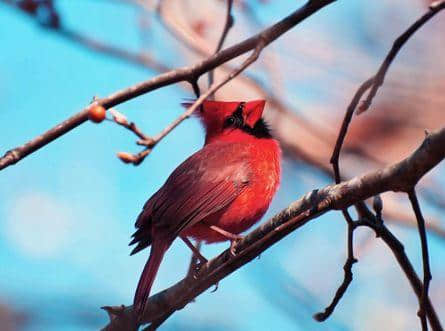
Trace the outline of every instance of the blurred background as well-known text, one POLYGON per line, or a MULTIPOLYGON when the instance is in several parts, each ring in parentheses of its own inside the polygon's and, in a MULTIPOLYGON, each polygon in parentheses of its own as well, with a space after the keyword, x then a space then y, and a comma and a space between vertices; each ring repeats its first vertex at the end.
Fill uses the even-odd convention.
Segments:
MULTIPOLYGON (((98 307, 130 303, 148 251, 129 258, 129 241, 134 222, 143 205, 179 163, 203 145, 203 131, 196 119, 189 119, 168 135, 138 167, 124 164, 116 157, 116 151, 139 152, 134 135, 111 122, 87 123, 0 173, 0 330, 96 330, 105 325, 109 317, 98 307)), ((102 97, 173 68, 193 64, 214 52, 225 19, 226 1, 165 0, 160 2, 136 0, 0 0, 0 150, 1 154, 43 132, 86 106, 94 96, 102 97)), ((397 36, 427 10, 428 0, 385 0, 377 1, 338 1, 312 16, 265 49, 260 59, 244 74, 216 93, 219 100, 268 99, 266 117, 284 150, 282 186, 265 218, 273 215, 306 192, 332 183, 329 160, 344 112, 358 85, 373 75, 397 36)), ((340 213, 330 213, 297 230, 249 264, 222 281, 214 294, 208 291, 174 315, 160 329, 167 330, 418 330, 417 299, 388 249, 368 229, 358 229, 355 242, 358 264, 353 265, 354 281, 329 321, 319 324, 311 316, 328 305, 344 276, 346 227, 340 213)), ((445 124, 445 73, 444 50, 445 13, 439 13, 408 42, 394 63, 369 112, 354 118, 340 163, 345 179, 396 161, 408 155, 422 141, 425 129, 434 130, 445 124)), ((445 171, 443 163, 424 178, 419 188, 421 203, 428 223, 433 279, 430 293, 438 313, 445 324, 445 225, 443 221, 445 171)), ((116 107, 147 134, 156 134, 183 111, 179 103, 194 96, 189 86, 181 84, 160 89, 116 107)), ((234 24, 224 46, 233 45, 283 18, 305 2, 299 1, 238 0, 233 3, 234 24)), ((403 242, 416 270, 421 271, 420 245, 414 218, 404 195, 383 194, 386 223, 403 242)), ((153 288, 154 293, 171 285, 186 275, 191 251, 178 240, 166 255, 153 288)), ((226 248, 227 243, 203 247, 203 254, 211 258, 226 248)), ((216 70, 216 82, 240 60, 216 70)), ((201 76, 200 87, 207 88, 207 76, 201 76)))

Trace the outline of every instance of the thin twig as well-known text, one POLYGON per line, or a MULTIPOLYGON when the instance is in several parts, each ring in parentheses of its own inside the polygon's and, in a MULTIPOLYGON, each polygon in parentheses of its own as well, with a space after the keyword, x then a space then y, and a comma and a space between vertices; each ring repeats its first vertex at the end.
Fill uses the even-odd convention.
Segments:
POLYGON ((346 219, 348 228, 347 243, 347 259, 343 267, 344 271, 344 278, 342 283, 337 290, 333 299, 330 305, 325 308, 324 312, 320 312, 314 315, 314 319, 320 322, 325 321, 333 312, 339 302, 345 293, 353 279, 352 267, 354 263, 359 261, 354 257, 353 242, 353 238, 355 227, 355 223, 347 212, 344 214, 346 219))
POLYGON ((330 160, 334 170, 334 176, 336 183, 341 182, 341 177, 339 167, 339 157, 347 132, 350 123, 354 112, 361 98, 368 88, 369 89, 371 87, 373 80, 369 79, 361 84, 361 85, 355 94, 348 107, 340 130, 336 142, 333 153, 330 160))
POLYGON ((420 208, 415 190, 413 189, 408 192, 408 196, 410 201, 417 220, 419 233, 421 242, 422 255, 423 265, 423 271, 424 277, 420 303, 420 308, 418 312, 418 315, 421 321, 423 331, 428 330, 426 319, 426 308, 429 288, 430 282, 432 278, 431 273, 429 259, 428 246, 426 233, 425 228, 425 222, 420 208))
MULTIPOLYGON (((216 48, 214 53, 216 54, 217 53, 221 50, 225 40, 231 27, 232 27, 234 23, 234 19, 232 14, 232 10, 233 0, 227 0, 227 6, 225 22, 222 33, 219 40, 216 48)), ((214 70, 210 70, 208 73, 208 85, 210 86, 213 84, 214 80, 214 70)))
POLYGON ((359 114, 367 110, 370 106, 379 88, 383 83, 387 72, 392 62, 397 55, 400 50, 413 34, 421 27, 440 11, 445 8, 445 0, 433 2, 429 7, 429 11, 426 13, 409 27, 405 32, 396 39, 390 51, 387 55, 379 69, 377 73, 374 77, 372 86, 367 97, 360 106, 357 112, 359 114))
POLYGON ((190 83, 191 83, 193 90, 195 94, 196 98, 199 98, 201 93, 200 88, 198 82, 198 80, 196 79, 192 79, 190 83))
POLYGON ((140 164, 150 153, 154 145, 154 142, 152 138, 146 135, 138 128, 134 122, 128 122, 127 118, 122 114, 115 109, 110 107, 109 111, 112 115, 112 121, 134 133, 139 139, 136 144, 145 146, 144 150, 136 154, 125 152, 121 152, 117 153, 117 157, 124 163, 131 163, 136 166, 140 164))
MULTIPOLYGON (((347 223, 348 230, 347 251, 347 259, 343 268, 344 270, 344 278, 342 283, 336 292, 331 304, 325 308, 324 312, 320 312, 314 315, 314 319, 320 322, 324 321, 331 315, 348 288, 353 279, 352 266, 358 260, 354 258, 353 249, 353 237, 355 228, 353 220, 346 208, 341 211, 347 223)), ((338 184, 341 182, 341 178, 338 160, 339 152, 346 134, 348 125, 351 120, 353 112, 361 97, 368 87, 369 81, 363 83, 353 98, 347 110, 344 121, 340 130, 339 138, 334 149, 334 153, 331 160, 333 167, 335 183, 338 184), (338 154, 335 153, 338 148, 338 154), (336 159, 334 159, 334 155, 336 155, 336 159)))
POLYGON ((100 105, 107 109, 162 87, 184 81, 190 81, 228 61, 257 48, 258 44, 262 43, 264 47, 271 43, 296 25, 322 8, 336 0, 325 0, 323 1, 310 1, 291 14, 275 24, 265 29, 256 35, 241 42, 235 45, 225 49, 193 66, 185 67, 170 71, 112 94, 89 105, 79 112, 46 132, 23 145, 6 152, 4 156, 0 158, 0 170, 16 163, 22 159, 87 121, 90 107, 100 105))
POLYGON ((134 133, 137 137, 145 141, 150 140, 149 136, 145 135, 136 125, 134 122, 129 122, 126 117, 126 116, 121 113, 115 109, 110 107, 109 111, 111 114, 114 122, 121 126, 122 126, 127 129, 134 133))

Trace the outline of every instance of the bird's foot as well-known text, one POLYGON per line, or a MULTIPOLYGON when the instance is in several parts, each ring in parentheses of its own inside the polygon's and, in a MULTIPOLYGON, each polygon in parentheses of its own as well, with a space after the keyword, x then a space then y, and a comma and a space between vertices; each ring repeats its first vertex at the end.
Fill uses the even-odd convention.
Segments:
POLYGON ((192 251, 194 258, 198 260, 203 264, 208 262, 208 261, 200 252, 200 243, 198 243, 198 247, 195 247, 186 236, 181 236, 181 238, 192 251))
POLYGON ((197 260, 196 264, 198 264, 202 266, 203 265, 207 263, 208 262, 208 258, 207 260, 203 255, 199 254, 194 256, 197 260))
POLYGON ((202 260, 198 260, 191 266, 190 273, 191 275, 196 281, 199 277, 199 273, 204 265, 207 263, 207 260, 203 261, 202 260))
POLYGON ((235 238, 231 239, 230 249, 229 250, 232 256, 236 256, 236 247, 238 244, 243 238, 243 236, 239 235, 238 234, 235 238))

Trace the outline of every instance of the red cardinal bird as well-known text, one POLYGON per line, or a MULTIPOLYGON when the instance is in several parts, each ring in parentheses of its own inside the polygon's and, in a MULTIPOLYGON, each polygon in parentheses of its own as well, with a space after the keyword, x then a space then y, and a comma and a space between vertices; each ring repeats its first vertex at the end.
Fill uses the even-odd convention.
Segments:
POLYGON ((153 283, 164 254, 176 237, 180 236, 199 258, 204 259, 186 237, 190 237, 210 243, 228 240, 233 241, 241 237, 238 234, 248 229, 264 215, 278 187, 280 179, 280 160, 281 152, 277 141, 273 139, 266 124, 261 117, 265 104, 264 100, 246 102, 233 102, 205 101, 197 113, 206 129, 205 146, 186 160, 174 170, 165 183, 146 203, 135 224, 137 229, 130 244, 137 244, 131 255, 151 245, 151 252, 138 284, 134 299, 134 305, 139 316, 143 311, 153 283))

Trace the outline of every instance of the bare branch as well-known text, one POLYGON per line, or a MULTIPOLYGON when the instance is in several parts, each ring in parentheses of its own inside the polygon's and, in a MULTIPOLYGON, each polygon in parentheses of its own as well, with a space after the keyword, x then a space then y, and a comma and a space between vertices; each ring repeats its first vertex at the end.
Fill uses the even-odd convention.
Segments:
MULTIPOLYGON (((218 42, 215 52, 215 54, 219 52, 222 48, 222 47, 230 29, 233 25, 234 23, 234 19, 232 14, 232 10, 233 0, 227 0, 227 6, 225 22, 222 33, 218 42)), ((214 70, 210 70, 208 74, 208 84, 210 87, 213 83, 214 79, 214 70)))
POLYGON ((371 86, 373 82, 373 79, 369 79, 362 84, 357 91, 348 107, 340 130, 336 142, 333 153, 330 160, 334 170, 334 176, 336 183, 341 182, 341 177, 339 167, 339 157, 347 132, 350 123, 354 112, 360 100, 363 95, 371 86))
POLYGON ((347 248, 348 256, 343 268, 344 270, 344 278, 342 283, 337 290, 333 299, 330 305, 325 308, 324 312, 320 312, 314 315, 314 319, 320 322, 325 321, 333 312, 339 302, 345 293, 353 279, 352 267, 354 263, 359 261, 354 257, 353 242, 354 231, 356 226, 354 222, 347 211, 343 210, 347 212, 344 215, 347 222, 348 229, 347 242, 347 248))
POLYGON ((427 238, 425 228, 425 221, 422 214, 417 198, 414 188, 408 192, 408 196, 411 203, 411 205, 416 216, 421 243, 423 265, 423 269, 424 277, 420 303, 420 308, 418 312, 418 315, 421 321, 422 329, 424 331, 428 330, 426 319, 426 310, 429 286, 432 277, 431 275, 428 249, 427 238))
POLYGON ((150 138, 146 135, 138 128, 134 122, 128 122, 128 121, 125 115, 121 114, 120 112, 113 108, 110 108, 109 111, 111 114, 114 122, 121 126, 122 126, 134 133, 137 137, 143 140, 149 140, 150 138))
MULTIPOLYGON (((429 171, 445 158, 445 128, 427 136, 421 146, 408 157, 397 164, 367 174, 336 185, 331 185, 319 190, 315 190, 307 194, 301 199, 294 202, 287 208, 251 232, 236 244, 235 250, 237 254, 232 256, 229 249, 203 265, 197 274, 197 279, 185 278, 170 288, 150 297, 142 317, 142 323, 148 323, 173 310, 178 310, 214 284, 253 259, 290 233, 315 218, 331 210, 341 210, 385 191, 407 191, 429 171)), ((410 264, 403 260, 398 252, 398 260, 404 270, 411 276, 410 281, 417 294, 422 285, 414 271, 410 270, 410 264)), ((440 326, 432 305, 428 304, 427 313, 428 319, 440 326)), ((103 330, 115 330, 119 319, 115 319, 103 330)), ((133 311, 131 306, 125 308, 125 317, 133 316, 133 311)), ((391 236, 387 232, 384 236, 391 236)))
POLYGON ((445 0, 440 1, 436 1, 429 6, 429 11, 426 13, 409 27, 403 34, 396 39, 390 51, 383 62, 376 75, 372 79, 373 83, 368 95, 366 99, 358 109, 357 114, 359 114, 369 109, 373 99, 375 96, 379 87, 383 84, 385 76, 392 62, 397 55, 400 50, 403 46, 415 32, 427 22, 440 11, 445 8, 445 0))
POLYGON ((194 82, 196 78, 224 63, 256 48, 261 43, 265 47, 305 19, 335 0, 325 0, 323 1, 310 1, 294 12, 277 23, 267 28, 258 34, 239 43, 231 47, 225 49, 193 66, 185 67, 170 71, 143 82, 117 92, 95 102, 85 108, 81 111, 46 132, 23 145, 7 152, 0 160, 0 170, 16 163, 28 155, 34 152, 78 126, 87 121, 89 108, 93 106, 100 105, 107 109, 162 87, 183 81, 194 82))

